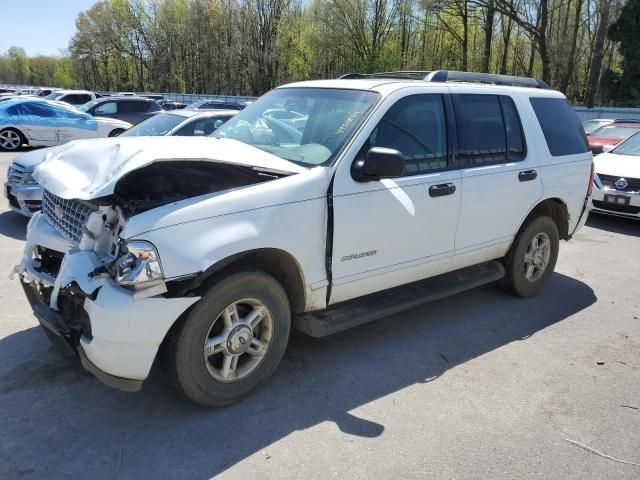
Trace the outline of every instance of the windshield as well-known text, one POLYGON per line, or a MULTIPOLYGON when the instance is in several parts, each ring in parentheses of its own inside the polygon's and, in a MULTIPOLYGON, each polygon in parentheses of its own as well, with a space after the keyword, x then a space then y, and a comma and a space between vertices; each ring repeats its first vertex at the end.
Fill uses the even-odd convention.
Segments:
POLYGON ((585 133, 589 134, 593 132, 603 126, 608 124, 612 122, 611 120, 589 120, 584 122, 583 123, 583 127, 585 131, 585 133))
POLYGON ((91 108, 100 102, 100 100, 92 100, 88 102, 77 107, 80 110, 84 112, 88 112, 91 108))
POLYGON ((592 137, 611 137, 626 138, 634 134, 640 129, 640 125, 637 127, 627 127, 611 125, 607 125, 609 126, 604 126, 598 129, 591 134, 592 137))
POLYGON ((611 153, 622 155, 640 156, 640 131, 630 137, 622 143, 617 146, 611 153))
POLYGON ((142 136, 161 136, 166 134, 171 130, 184 121, 186 117, 168 113, 160 113, 132 127, 128 130, 120 135, 121 137, 142 136))
POLYGON ((290 161, 307 167, 329 164, 341 147, 360 124, 379 96, 371 91, 312 88, 283 88, 271 91, 239 113, 218 129, 212 136, 219 138, 231 138, 246 143, 290 161), (294 111, 301 115, 294 122, 283 119, 278 119, 269 114, 275 110, 294 111))
POLYGON ((61 92, 53 92, 51 93, 45 97, 44 98, 52 100, 55 100, 65 94, 61 92))

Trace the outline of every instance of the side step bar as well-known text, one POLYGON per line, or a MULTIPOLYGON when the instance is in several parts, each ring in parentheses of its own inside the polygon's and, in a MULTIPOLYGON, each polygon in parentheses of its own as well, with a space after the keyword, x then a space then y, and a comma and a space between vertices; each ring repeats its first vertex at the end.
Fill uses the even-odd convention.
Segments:
POLYGON ((294 328, 312 337, 322 337, 389 316, 398 312, 471 289, 500 279, 506 274, 503 265, 496 260, 466 268, 410 284, 376 293, 334 305, 325 310, 310 312, 299 315, 294 318, 294 328))

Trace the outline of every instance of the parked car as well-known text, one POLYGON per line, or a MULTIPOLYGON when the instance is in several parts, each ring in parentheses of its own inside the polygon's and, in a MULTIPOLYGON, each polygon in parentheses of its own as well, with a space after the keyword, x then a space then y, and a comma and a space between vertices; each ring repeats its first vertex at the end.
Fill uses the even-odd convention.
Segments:
POLYGON ((154 100, 142 97, 130 96, 114 96, 110 97, 104 97, 85 104, 80 107, 81 110, 95 116, 111 118, 122 120, 134 125, 162 111, 162 109, 154 100))
MULTIPOLYGON (((164 113, 154 116, 123 132, 119 137, 138 136, 207 136, 238 112, 221 110, 208 112, 180 111, 173 113, 164 113)), ((9 201, 9 205, 11 209, 26 216, 31 216, 41 208, 43 190, 32 176, 35 169, 51 152, 52 148, 46 148, 27 152, 15 158, 9 168, 5 185, 5 195, 9 201)))
POLYGON ((632 122, 615 122, 599 128, 588 135, 588 145, 594 156, 610 150, 627 138, 640 130, 640 123, 632 122))
POLYGON ((216 109, 229 110, 242 110, 243 106, 236 102, 228 102, 216 100, 200 100, 187 105, 186 109, 197 110, 212 110, 216 109))
POLYGON ((285 123, 295 128, 299 129, 303 129, 306 124, 308 117, 309 116, 298 112, 281 108, 276 109, 272 109, 264 112, 264 116, 280 120, 285 123))
POLYGON ((46 87, 48 88, 40 88, 36 94, 36 96, 41 97, 46 97, 51 94, 60 90, 61 89, 54 88, 50 88, 46 87))
POLYGON ((159 100, 161 101, 157 101, 158 105, 164 110, 169 110, 184 109, 186 106, 186 104, 181 102, 165 100, 159 100))
POLYGON ((25 95, 36 95, 39 89, 30 87, 31 88, 24 88, 20 89, 15 93, 20 96, 25 95))
POLYGON ((17 91, 13 88, 7 87, 0 87, 0 94, 15 94, 16 92, 17 91))
POLYGON ((121 137, 150 136, 209 136, 225 122, 238 113, 238 111, 232 110, 200 111, 188 110, 178 110, 170 113, 166 112, 160 113, 136 125, 122 134, 121 137))
POLYGON ((615 121, 615 119, 595 118, 597 119, 592 119, 586 120, 582 122, 583 127, 586 134, 590 134, 601 127, 609 124, 615 121))
POLYGON ((55 100, 60 102, 64 102, 76 106, 80 106, 95 99, 96 97, 95 93, 90 91, 82 90, 57 90, 52 92, 44 98, 51 100, 55 100))
POLYGON ((594 189, 591 207, 595 212, 640 219, 640 131, 622 142, 612 150, 597 156, 594 160, 595 166, 594 189))
POLYGON ((249 395, 274 373, 286 348, 292 327, 317 337, 343 330, 425 302, 497 280, 509 291, 524 298, 541 293, 551 276, 558 256, 560 239, 569 240, 585 222, 594 166, 580 122, 562 94, 553 91, 542 81, 498 75, 440 71, 423 73, 424 81, 408 80, 386 73, 355 79, 303 82, 275 88, 219 128, 211 138, 136 137, 77 142, 54 149, 33 173, 44 189, 43 211, 31 219, 24 255, 16 270, 38 320, 53 342, 68 355, 78 355, 84 367, 109 386, 131 391, 140 389, 159 351, 177 387, 195 402, 210 406, 226 405, 249 395), (296 98, 311 106, 303 133, 263 113, 296 98), (505 83, 539 88, 513 88, 505 83))
POLYGON ((94 118, 64 103, 27 97, 19 97, 14 99, 0 103, 0 150, 17 150, 21 145, 26 144, 30 146, 46 146, 59 145, 75 139, 92 138, 98 138, 117 135, 132 126, 125 122, 104 118, 94 118))
POLYGON ((160 94, 140 94, 139 96, 152 99, 156 101, 162 101, 164 100, 164 96, 160 94))

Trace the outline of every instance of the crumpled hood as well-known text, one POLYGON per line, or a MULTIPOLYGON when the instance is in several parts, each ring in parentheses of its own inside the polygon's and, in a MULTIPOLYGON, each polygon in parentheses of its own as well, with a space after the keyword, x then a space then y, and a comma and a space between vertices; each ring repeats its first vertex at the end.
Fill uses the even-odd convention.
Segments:
POLYGON ((35 149, 22 154, 14 158, 13 162, 17 163, 26 169, 31 170, 38 166, 37 165, 41 163, 48 153, 59 147, 46 147, 48 148, 35 149))
POLYGON ((73 141, 61 146, 48 149, 43 162, 37 167, 33 175, 36 181, 46 190, 62 198, 87 200, 112 194, 118 180, 128 173, 132 171, 155 162, 170 160, 175 161, 182 160, 216 162, 247 166, 271 172, 286 173, 302 173, 307 169, 251 146, 235 140, 226 139, 167 136, 165 137, 134 137, 73 141))

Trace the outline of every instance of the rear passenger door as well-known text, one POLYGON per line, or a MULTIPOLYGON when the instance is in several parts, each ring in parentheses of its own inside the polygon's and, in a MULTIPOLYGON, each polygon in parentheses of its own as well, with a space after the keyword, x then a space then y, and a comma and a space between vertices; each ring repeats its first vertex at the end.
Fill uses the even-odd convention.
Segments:
POLYGON ((456 119, 457 143, 457 165, 461 169, 462 197, 459 221, 456 237, 454 267, 460 268, 503 256, 506 252, 522 221, 527 213, 542 198, 542 185, 534 142, 528 142, 513 98, 497 92, 493 94, 458 93, 453 89, 452 97, 456 119))
POLYGON ((363 134, 367 141, 351 147, 356 153, 346 155, 340 164, 335 176, 333 192, 334 231, 333 240, 332 273, 333 278, 330 304, 404 284, 441 273, 447 270, 452 256, 460 202, 460 173, 452 168, 448 130, 448 122, 452 115, 447 88, 432 87, 427 94, 420 88, 402 90, 385 100, 386 108, 380 108, 369 122, 363 134), (405 157, 406 172, 403 177, 369 182, 357 182, 351 177, 350 170, 353 161, 362 158, 371 147, 385 147, 399 150, 405 157))

